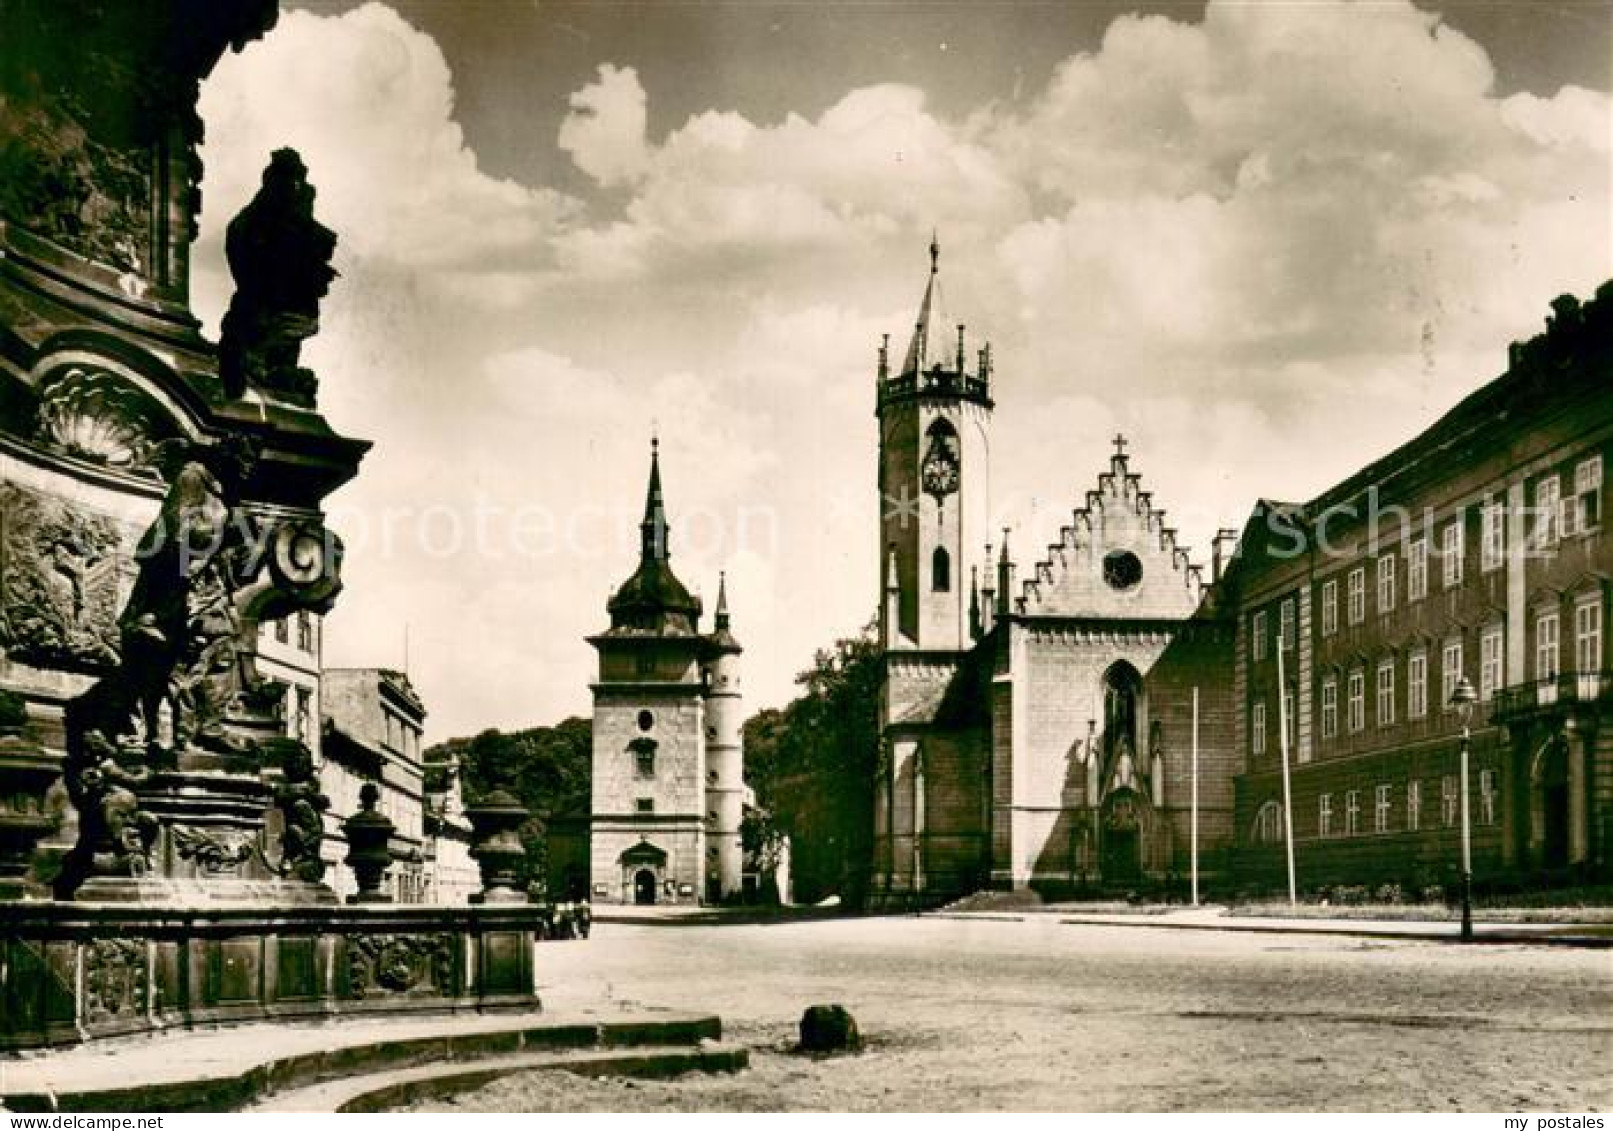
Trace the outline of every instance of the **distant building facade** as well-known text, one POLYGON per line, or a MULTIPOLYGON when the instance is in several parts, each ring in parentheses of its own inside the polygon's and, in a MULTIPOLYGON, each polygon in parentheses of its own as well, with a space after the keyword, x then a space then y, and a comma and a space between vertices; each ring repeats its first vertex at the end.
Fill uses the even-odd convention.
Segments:
POLYGON ((1186 876, 1189 866, 1195 690, 1200 750, 1198 805, 1200 837, 1206 863, 1224 856, 1232 841, 1232 697, 1219 673, 1230 665, 1233 625, 1130 462, 1123 440, 1040 559, 1019 579, 1005 530, 994 562, 987 493, 993 373, 989 344, 968 359, 962 330, 943 315, 937 246, 932 241, 930 274, 907 355, 897 368, 882 347, 875 400, 880 432, 882 752, 875 807, 873 901, 932 901, 979 887, 1129 886, 1186 876))
POLYGON ((743 861, 740 831, 744 800, 740 647, 731 632, 725 583, 720 588, 712 632, 700 632, 701 604, 676 577, 669 564, 668 527, 657 452, 653 452, 637 570, 609 599, 610 629, 589 639, 599 655, 598 677, 593 686, 592 812, 589 845, 590 893, 595 901, 645 904, 714 901, 732 897, 741 890, 743 861))
POLYGON ((323 671, 324 716, 322 785, 331 802, 324 850, 329 868, 328 881, 343 897, 356 889, 345 859, 347 848, 341 822, 359 810, 359 792, 365 782, 374 781, 381 791, 377 811, 393 822, 392 865, 387 877, 394 900, 403 904, 428 902, 425 820, 425 790, 421 742, 427 709, 404 673, 382 668, 334 668, 323 671))
POLYGON ((318 760, 320 749, 322 634, 322 619, 306 610, 259 625, 256 664, 260 676, 283 689, 278 704, 286 736, 301 740, 318 760))
POLYGON ((458 904, 467 902, 470 896, 482 890, 479 868, 471 854, 473 829, 466 815, 462 789, 462 768, 455 753, 444 751, 443 760, 424 762, 424 796, 423 829, 426 883, 425 900, 432 903, 458 904))
POLYGON ((1556 882, 1588 874, 1606 875, 1613 860, 1613 687, 1607 659, 1609 588, 1613 565, 1603 494, 1613 419, 1613 283, 1586 304, 1559 298, 1545 334, 1514 349, 1509 369, 1400 448, 1305 505, 1261 504, 1246 529, 1237 569, 1236 736, 1242 768, 1237 785, 1240 881, 1275 884, 1284 866, 1279 728, 1287 721, 1292 757, 1292 818, 1299 885, 1448 882, 1459 861, 1460 723, 1449 702, 1459 679, 1468 679, 1481 698, 1472 727, 1469 797, 1476 877, 1556 882))

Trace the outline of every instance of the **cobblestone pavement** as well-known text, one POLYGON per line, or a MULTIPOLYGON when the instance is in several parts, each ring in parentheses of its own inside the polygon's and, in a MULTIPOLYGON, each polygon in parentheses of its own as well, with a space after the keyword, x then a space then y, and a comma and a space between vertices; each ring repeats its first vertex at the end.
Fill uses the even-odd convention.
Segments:
POLYGON ((588 942, 540 947, 546 1004, 563 1010, 662 1006, 717 1011, 725 1020, 725 1037, 753 1048, 752 1069, 735 1075, 660 1081, 583 1080, 559 1075, 513 1077, 434 1109, 485 1110, 1608 1110, 1613 1099, 1613 956, 1604 950, 1177 931, 1023 921, 890 918, 765 925, 600 925, 588 942), (862 1056, 815 1060, 788 1053, 804 1005, 840 1001, 854 1013, 870 1043, 862 1056))

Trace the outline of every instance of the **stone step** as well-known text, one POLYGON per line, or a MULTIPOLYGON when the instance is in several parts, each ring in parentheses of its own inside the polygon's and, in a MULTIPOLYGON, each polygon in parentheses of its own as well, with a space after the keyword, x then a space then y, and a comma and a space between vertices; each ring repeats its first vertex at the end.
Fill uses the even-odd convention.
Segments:
POLYGON ((697 1047, 677 1046, 645 1047, 628 1050, 537 1053, 492 1058, 472 1063, 429 1065, 348 1078, 279 1093, 241 1109, 248 1113, 333 1112, 338 1113, 382 1112, 417 1102, 447 1098, 478 1088, 515 1073, 534 1071, 561 1071, 590 1076, 628 1076, 640 1078, 664 1078, 695 1071, 715 1072, 740 1070, 748 1066, 748 1049, 713 1041, 702 1041, 697 1047))
MULTIPOLYGON (((0 1105, 12 1112, 172 1112, 237 1110, 275 1095, 328 1082, 417 1068, 442 1072, 503 1058, 587 1054, 606 1059, 648 1049, 702 1053, 721 1037, 721 1022, 716 1016, 646 1011, 603 1018, 592 1015, 561 1017, 415 1017, 326 1024, 259 1025, 97 1042, 56 1053, 0 1058, 0 1105)), ((697 1056, 688 1067, 700 1067, 697 1056)))

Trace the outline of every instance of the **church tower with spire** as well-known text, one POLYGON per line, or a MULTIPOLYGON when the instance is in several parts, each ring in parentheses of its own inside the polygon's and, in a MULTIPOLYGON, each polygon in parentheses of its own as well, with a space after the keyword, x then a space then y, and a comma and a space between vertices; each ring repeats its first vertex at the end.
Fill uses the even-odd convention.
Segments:
POLYGON ((886 767, 876 785, 875 869, 879 884, 895 895, 919 895, 936 875, 970 875, 980 869, 985 800, 954 783, 984 780, 988 749, 978 734, 960 734, 938 726, 948 688, 970 678, 964 670, 983 630, 981 600, 968 565, 989 539, 989 428, 993 406, 990 344, 970 350, 963 325, 950 322, 944 311, 937 239, 931 236, 929 274, 908 348, 899 365, 892 364, 888 336, 879 351, 876 403, 879 430, 880 558, 879 632, 883 663, 880 715, 886 767))
POLYGON ((888 337, 879 352, 876 411, 879 423, 880 569, 885 591, 881 603, 881 639, 888 650, 965 651, 972 646, 974 634, 968 564, 988 539, 989 427, 993 405, 990 344, 969 350, 963 323, 952 324, 945 313, 939 269, 939 243, 932 235, 929 275, 908 348, 899 367, 891 366, 888 337))
POLYGON ((608 599, 609 629, 588 639, 598 653, 598 677, 593 684, 592 791, 590 845, 591 894, 596 902, 689 903, 730 895, 741 887, 740 823, 743 806, 739 645, 732 634, 725 582, 720 585, 715 631, 704 635, 700 629, 702 605, 673 573, 657 440, 653 442, 637 569, 608 599))

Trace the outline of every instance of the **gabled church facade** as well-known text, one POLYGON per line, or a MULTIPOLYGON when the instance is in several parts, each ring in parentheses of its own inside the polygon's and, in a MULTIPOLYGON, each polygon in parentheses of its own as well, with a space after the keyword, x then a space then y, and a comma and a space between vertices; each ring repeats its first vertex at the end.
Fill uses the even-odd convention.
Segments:
POLYGON ((1041 558, 1019 579, 1004 530, 993 561, 987 492, 993 378, 990 345, 978 350, 969 369, 962 325, 952 327, 942 315, 937 246, 931 242, 931 271, 909 349, 894 372, 882 347, 877 388, 882 509, 882 761, 876 803, 874 901, 933 900, 985 887, 1130 887, 1186 878, 1192 846, 1194 723, 1198 732, 1197 812, 1201 856, 1208 869, 1218 866, 1231 844, 1234 702, 1230 683, 1233 624, 1132 465, 1122 437, 1041 558), (984 566, 962 576, 962 562, 984 549, 984 566))

